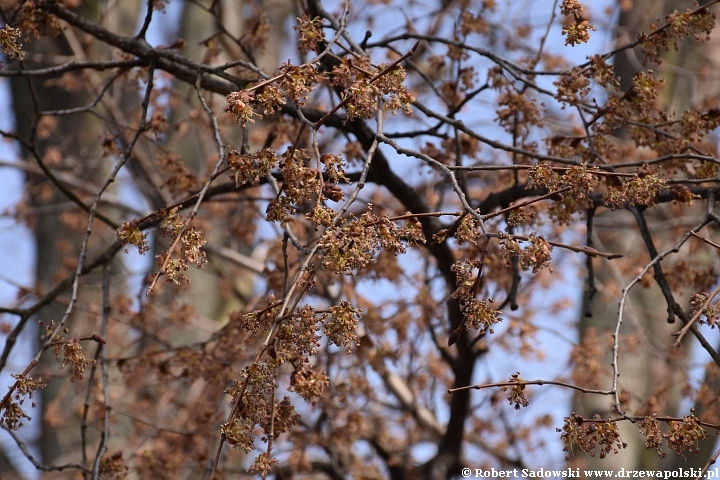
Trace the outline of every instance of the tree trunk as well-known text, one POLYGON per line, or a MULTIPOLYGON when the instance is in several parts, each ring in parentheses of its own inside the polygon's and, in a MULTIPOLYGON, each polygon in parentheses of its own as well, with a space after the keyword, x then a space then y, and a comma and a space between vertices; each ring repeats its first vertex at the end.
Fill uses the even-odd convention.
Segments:
MULTIPOLYGON (((649 288, 637 287, 630 293, 628 314, 620 335, 640 334, 642 342, 652 348, 642 348, 639 355, 629 355, 629 349, 621 344, 619 385, 643 398, 652 397, 657 403, 653 405, 640 405, 631 401, 627 413, 632 415, 659 412, 680 415, 687 412, 678 412, 683 379, 678 373, 677 362, 686 363, 688 356, 668 358, 674 338, 669 335, 679 329, 678 325, 669 325, 664 318, 651 317, 644 313, 657 311, 657 305, 667 304, 654 280, 649 288)), ((720 68, 720 46, 716 35, 704 45, 689 39, 683 42, 678 52, 670 51, 664 57, 664 64, 653 67, 655 75, 666 82, 661 103, 672 112, 682 112, 688 109, 706 110, 717 105, 717 99, 720 94, 720 82, 707 74, 720 68)), ((700 455, 687 454, 687 462, 672 452, 662 462, 655 451, 647 451, 636 425, 625 422, 621 427, 621 436, 630 446, 618 455, 610 455, 604 460, 583 455, 574 459, 574 466, 590 469, 659 469, 701 467, 707 462, 715 441, 714 436, 703 443, 700 455)), ((675 10, 684 11, 689 3, 672 0, 633 0, 629 2, 619 2, 623 8, 618 20, 618 46, 634 41, 638 32, 648 31, 649 25, 675 10)), ((618 223, 616 216, 611 224, 603 224, 602 214, 596 218, 599 248, 624 253, 646 248, 633 216, 627 211, 625 221, 618 223)), ((580 334, 582 339, 591 329, 599 333, 612 331, 617 319, 618 291, 603 291, 601 287, 591 306, 593 317, 581 317, 580 334)), ((635 74, 643 68, 643 59, 637 48, 619 53, 615 58, 614 68, 621 81, 621 92, 628 92, 635 74)), ((580 394, 575 396, 573 410, 587 418, 597 413, 604 418, 613 416, 611 399, 580 394)), ((610 263, 595 261, 596 284, 601 286, 615 283, 621 274, 610 263)), ((644 213, 650 225, 674 219, 670 206, 650 208, 644 213)), ((653 230, 652 235, 658 251, 663 251, 678 239, 653 230)), ((676 300, 687 310, 688 295, 676 300)), ((627 132, 618 131, 619 143, 628 138, 627 132)), ((609 352, 601 361, 610 368, 611 359, 609 352)), ((601 380, 603 385, 610 385, 611 379, 609 374, 601 380)), ((627 275, 622 277, 624 287, 630 279, 627 275)), ((685 349, 692 345, 692 340, 688 339, 685 349)), ((586 300, 583 313, 589 308, 586 300)))
MULTIPOLYGON (((90 183, 100 185, 108 173, 108 162, 103 157, 100 143, 104 134, 95 118, 88 114, 42 116, 35 140, 36 151, 45 161, 54 162, 53 169, 66 169, 90 183)), ((63 375, 58 381, 49 381, 46 388, 41 390, 42 430, 40 445, 43 462, 56 463, 63 460, 78 461, 80 450, 79 405, 69 403, 61 391, 68 387, 67 378, 63 375), (72 458, 63 458, 70 451, 72 458)), ((82 88, 76 90, 63 88, 60 77, 11 78, 14 111, 17 135, 26 140, 30 139, 34 128, 38 125, 38 112, 74 108, 89 104, 96 93, 82 88)), ((74 271, 84 228, 78 229, 53 215, 39 215, 33 226, 36 256, 36 283, 43 293, 61 278, 74 271)), ((25 46, 26 53, 25 68, 30 69, 51 67, 76 56, 83 50, 82 37, 75 37, 74 30, 68 29, 55 38, 47 37, 36 39, 25 46)), ((86 308, 76 308, 71 317, 70 335, 77 337, 95 333, 96 315, 99 298, 88 292, 99 292, 99 277, 83 277, 84 289, 78 305, 86 305, 86 308), (88 283, 96 283, 98 288, 88 287, 88 283)), ((35 208, 63 203, 69 200, 44 178, 27 177, 26 186, 31 206, 35 208)), ((118 2, 108 17, 117 16, 118 24, 135 28, 140 0, 118 2)), ((60 322, 67 304, 56 302, 40 310, 35 318, 47 324, 51 321, 60 322)), ((99 14, 105 7, 104 2, 82 2, 79 13, 90 18, 99 18, 99 14)), ((46 354, 42 356, 42 376, 53 375, 59 366, 52 355, 46 354)), ((87 222, 87 214, 74 205, 66 214, 78 215, 74 220, 87 222)), ((35 165, 36 160, 29 151, 23 150, 24 161, 35 165)), ((86 384, 76 382, 68 388, 91 388, 86 384)), ((92 195, 80 195, 88 206, 92 200, 92 195)), ((96 219, 93 232, 102 231, 103 227, 96 219)), ((93 351, 85 353, 92 359, 93 351)))

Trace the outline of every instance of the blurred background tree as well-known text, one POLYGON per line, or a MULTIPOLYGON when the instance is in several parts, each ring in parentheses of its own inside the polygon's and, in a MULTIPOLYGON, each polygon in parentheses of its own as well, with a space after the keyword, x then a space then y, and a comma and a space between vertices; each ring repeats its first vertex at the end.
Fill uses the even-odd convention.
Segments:
MULTIPOLYGON (((658 305, 668 304, 659 287, 655 284, 635 291, 629 296, 633 321, 621 332, 627 340, 627 348, 634 353, 621 360, 622 382, 636 410, 648 412, 662 410, 680 415, 686 395, 685 371, 694 367, 689 346, 680 353, 672 351, 675 338, 669 335, 678 328, 675 324, 658 321, 658 305), (637 348, 638 341, 645 348, 637 348)), ((658 99, 659 105, 671 112, 684 112, 690 110, 709 110, 716 107, 720 84, 717 76, 711 73, 720 60, 720 46, 716 35, 705 42, 687 41, 663 53, 661 63, 652 66, 653 71, 665 82, 658 99)), ((670 470, 685 467, 703 468, 713 454, 716 439, 711 436, 701 442, 701 453, 687 458, 672 455, 662 459, 655 452, 646 450, 641 442, 629 442, 630 448, 608 461, 595 457, 577 457, 573 463, 581 468, 627 470, 656 469, 670 470)), ((613 264, 601 262, 596 268, 593 286, 599 290, 591 299, 586 288, 580 327, 581 337, 592 343, 599 333, 612 332, 617 318, 614 286, 618 279, 632 277, 634 272, 624 273, 613 264)), ((687 7, 687 2, 677 1, 652 2, 635 0, 617 2, 619 12, 616 29, 617 46, 628 44, 647 31, 651 24, 659 25, 666 16, 687 7)), ((693 293, 710 287, 717 264, 714 256, 691 250, 676 257, 669 278, 678 294, 678 301, 685 306, 693 293), (692 272, 705 271, 706 275, 688 277, 685 270, 692 272)), ((644 251, 647 247, 631 213, 626 211, 624 219, 595 216, 592 221, 603 228, 596 228, 596 246, 613 251, 644 251)), ((691 226, 684 210, 671 204, 645 212, 648 224, 662 226, 653 230, 656 249, 662 250, 673 243, 678 234, 691 226)), ((614 70, 620 80, 619 92, 629 91, 637 74, 647 68, 642 48, 626 49, 614 58, 614 70)), ((603 398, 575 394, 575 412, 588 416, 599 414, 605 417, 612 409, 612 403, 603 398)), ((616 131, 615 136, 624 148, 634 149, 632 132, 630 127, 616 131)), ((713 372, 715 366, 710 366, 702 383, 713 385, 711 390, 716 391, 718 387, 713 372)), ((702 418, 708 407, 707 398, 693 404, 695 413, 702 418)), ((634 425, 623 425, 623 438, 640 438, 634 425)), ((715 154, 717 148, 713 139, 703 139, 698 146, 715 154)), ((604 359, 611 361, 610 348, 604 348, 604 359)), ((718 5, 711 5, 711 11, 717 15, 718 5)), ((706 420, 713 422, 715 414, 706 420)))

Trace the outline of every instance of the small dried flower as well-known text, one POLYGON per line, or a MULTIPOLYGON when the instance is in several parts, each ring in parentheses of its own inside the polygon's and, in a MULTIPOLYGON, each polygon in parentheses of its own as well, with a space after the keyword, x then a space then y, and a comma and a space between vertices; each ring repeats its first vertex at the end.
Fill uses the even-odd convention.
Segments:
POLYGON ((683 452, 687 451, 697 454, 700 450, 699 446, 699 442, 707 438, 708 434, 698 422, 697 416, 691 415, 683 415, 683 421, 669 421, 670 431, 662 436, 667 440, 669 447, 685 459, 683 452))
MULTIPOLYGON (((524 383, 519 385, 511 387, 503 387, 502 391, 510 390, 510 395, 508 396, 508 400, 510 404, 514 405, 515 409, 520 411, 521 407, 526 407, 530 404, 524 393, 525 387, 524 383)), ((512 374, 508 382, 515 383, 523 382, 524 380, 520 376, 520 372, 515 372, 517 373, 512 374)))
POLYGON ((61 344, 58 349, 55 350, 55 355, 59 362, 60 352, 62 353, 63 359, 60 368, 62 368, 70 364, 72 372, 71 381, 78 380, 82 380, 84 377, 85 371, 88 366, 95 364, 95 360, 89 360, 84 356, 80 342, 76 339, 69 339, 61 344))
POLYGON ((323 185, 322 193, 325 197, 334 202, 338 202, 343 199, 344 195, 342 189, 336 185, 331 183, 327 183, 323 185))
POLYGON ((299 50, 306 51, 317 49, 318 44, 325 41, 325 36, 322 30, 322 21, 320 17, 315 17, 311 20, 306 14, 301 18, 297 18, 299 25, 293 26, 293 29, 299 32, 298 47, 299 50))
POLYGON ((24 53, 17 41, 21 34, 21 31, 8 25, 4 25, 0 30, 0 47, 5 54, 10 58, 15 58, 20 60, 24 60, 24 53))
POLYGON ((122 451, 118 451, 108 458, 107 456, 103 457, 100 463, 100 467, 99 472, 101 477, 110 479, 113 478, 118 480, 126 477, 129 472, 129 468, 125 463, 122 451))
POLYGON ((359 338, 355 335, 356 326, 362 311, 353 307, 349 302, 343 300, 338 306, 331 307, 332 317, 325 325, 325 331, 332 343, 339 346, 344 346, 348 348, 354 345, 359 346, 360 342, 359 338))
MULTIPOLYGON (((148 233, 142 233, 134 222, 123 222, 122 226, 116 232, 118 239, 124 245, 130 244, 135 246, 141 255, 147 252, 150 248, 147 239, 148 233)), ((126 247, 125 252, 128 253, 129 251, 126 247)))
POLYGON ((520 265, 522 269, 526 271, 532 268, 533 273, 534 273, 549 266, 551 258, 552 246, 547 243, 542 237, 533 234, 529 236, 530 245, 529 245, 523 249, 520 255, 520 265))
POLYGON ((247 91, 243 90, 231 93, 226 98, 227 104, 225 111, 232 115, 236 123, 240 123, 242 127, 246 126, 248 122, 255 123, 254 119, 251 117, 256 116, 262 119, 262 115, 255 113, 255 112, 251 104, 253 98, 247 91))

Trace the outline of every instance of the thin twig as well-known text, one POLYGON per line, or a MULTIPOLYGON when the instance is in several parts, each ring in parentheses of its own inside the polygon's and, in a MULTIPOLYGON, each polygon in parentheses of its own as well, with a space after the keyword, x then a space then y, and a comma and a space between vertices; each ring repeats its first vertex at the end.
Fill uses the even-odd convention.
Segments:
POLYGON ((184 436, 192 436, 196 434, 189 430, 175 429, 177 428, 159 426, 152 422, 139 417, 129 412, 124 411, 116 409, 112 409, 116 414, 124 416, 134 421, 151 427, 157 430, 184 436))
POLYGON ((459 391, 473 389, 479 390, 489 388, 525 385, 555 385, 579 391, 585 393, 604 395, 613 395, 612 391, 589 389, 559 381, 545 380, 519 380, 515 382, 506 381, 487 384, 481 384, 448 389, 449 394, 459 391))
POLYGON ((484 215, 482 215, 483 219, 486 219, 519 209, 532 204, 561 194, 572 189, 572 187, 568 186, 561 189, 554 191, 548 193, 537 198, 526 201, 520 204, 510 206, 506 208, 484 215))
POLYGON ((702 480, 705 476, 706 473, 711 465, 715 464, 720 456, 720 449, 718 449, 703 467, 700 473, 696 478, 696 480, 702 480))
MULTIPOLYGON (((108 360, 106 350, 101 342, 98 347, 100 354, 101 373, 103 396, 103 427, 101 432, 101 436, 93 466, 93 471, 92 480, 99 480, 100 466, 101 460, 107 450, 107 444, 110 433, 110 415, 111 407, 109 395, 108 376, 108 360)), ((102 338, 107 341, 108 337, 108 329, 109 315, 111 310, 110 301, 110 264, 106 264, 103 269, 103 275, 102 288, 103 296, 102 319, 101 332, 102 338)))
POLYGON ((146 13, 142 26, 136 37, 138 39, 145 39, 145 37, 151 22, 155 5, 154 0, 147 0, 147 4, 146 13))
MULTIPOLYGON (((638 275, 622 290, 620 300, 618 306, 618 314, 613 334, 612 361, 611 365, 613 371, 612 386, 611 390, 614 394, 615 399, 614 406, 616 412, 624 417, 625 415, 620 405, 619 393, 617 387, 618 379, 620 375, 618 362, 619 358, 620 328, 623 322, 623 316, 628 295, 631 289, 642 280, 643 276, 656 264, 671 254, 677 252, 687 241, 692 236, 692 232, 696 232, 703 228, 711 220, 706 216, 702 221, 681 237, 681 239, 671 248, 655 256, 650 262, 646 264, 638 275)), ((715 359, 717 364, 720 359, 715 359)))
POLYGON ((677 336, 677 338, 673 345, 673 348, 680 348, 682 340, 689 330, 705 311, 712 301, 720 292, 720 286, 718 286, 709 294, 707 298, 681 330, 680 330, 672 335, 677 336))
POLYGON ((77 470, 85 474, 92 474, 92 471, 79 464, 47 465, 42 464, 32 455, 23 441, 18 436, 15 432, 5 427, 6 426, 0 422, 0 428, 9 434, 23 454, 25 458, 31 462, 34 467, 38 470, 46 472, 59 472, 72 469, 77 470))
MULTIPOLYGON (((569 245, 554 241, 544 240, 550 245, 579 253, 585 253, 586 255, 602 257, 611 260, 624 257, 622 254, 602 252, 590 247, 584 246, 577 246, 569 245)), ((496 234, 492 233, 487 236, 495 238, 510 238, 516 240, 528 241, 531 237, 523 235, 511 235, 500 233, 496 234)))
POLYGON ((71 61, 58 66, 31 70, 24 69, 20 70, 12 70, 4 69, 0 70, 0 77, 37 77, 52 76, 67 72, 78 70, 92 69, 93 70, 102 71, 113 68, 128 69, 135 67, 147 65, 147 61, 140 59, 132 60, 106 61, 71 61))
POLYGON ((695 232, 691 232, 692 235, 697 238, 719 250, 720 250, 720 245, 710 240, 703 236, 699 235, 695 232))

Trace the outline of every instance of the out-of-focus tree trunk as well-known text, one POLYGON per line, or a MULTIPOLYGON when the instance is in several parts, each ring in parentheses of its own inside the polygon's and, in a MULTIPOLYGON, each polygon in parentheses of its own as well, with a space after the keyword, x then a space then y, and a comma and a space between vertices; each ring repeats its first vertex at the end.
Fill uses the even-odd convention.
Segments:
MULTIPOLYGON (((707 110, 720 106, 720 78, 717 74, 720 69, 720 36, 712 35, 709 41, 699 45, 692 42, 685 42, 677 52, 670 51, 666 79, 666 100, 673 111, 680 112, 688 109, 707 110)), ((686 455, 686 459, 679 455, 671 454, 660 463, 666 470, 675 470, 679 468, 703 468, 713 454, 717 441, 717 436, 710 433, 706 439, 699 442, 700 452, 696 455, 686 455)), ((719 375, 706 375, 704 380, 708 388, 720 393, 719 375)), ((699 402, 694 405, 694 414, 702 420, 708 407, 713 408, 717 407, 699 402)), ((677 10, 688 8, 685 4, 677 0, 673 2, 677 10)), ((720 18, 720 8, 717 4, 709 7, 720 18)), ((701 0, 700 5, 705 4, 708 0, 701 0)), ((711 264, 710 258, 704 260, 711 264)), ((681 414, 688 412, 677 412, 681 414)))
MULTIPOLYGON (((280 63, 281 47, 287 43, 288 33, 285 25, 295 10, 295 4, 288 0, 268 0, 262 3, 262 11, 253 10, 252 6, 232 0, 223 0, 216 2, 209 0, 201 0, 197 2, 185 2, 177 36, 186 41, 182 54, 201 63, 216 48, 216 57, 209 63, 216 65, 247 58, 242 48, 234 39, 239 39, 252 33, 247 30, 255 25, 252 19, 262 19, 269 27, 268 39, 263 50, 255 53, 258 67, 271 74, 280 63), (207 10, 214 6, 217 16, 207 10), (228 34, 217 34, 223 27, 228 34)), ((209 172, 207 167, 217 159, 217 147, 211 132, 203 125, 195 124, 191 130, 172 140, 178 146, 175 150, 183 153, 182 161, 200 178, 205 178, 209 172)), ((192 303, 199 314, 217 321, 225 321, 224 314, 240 307, 235 301, 229 305, 217 295, 219 278, 209 269, 198 270, 193 269, 187 273, 192 285, 192 303)), ((175 109, 170 122, 187 117, 191 109, 203 110, 192 85, 175 80, 172 91, 179 98, 188 99, 184 107, 175 109)), ((239 149, 242 139, 240 128, 228 128, 224 133, 232 146, 239 149)), ((237 279, 236 285, 237 291, 248 293, 251 289, 251 278, 237 279)), ((211 105, 223 104, 225 99, 217 95, 209 95, 211 105)), ((236 245, 231 247, 239 250, 244 254, 251 254, 250 245, 236 245)), ((228 244, 223 239, 207 238, 213 244, 228 244)), ((212 229, 220 233, 224 229, 212 229)))
MULTIPOLYGON (((654 280, 649 288, 637 287, 630 294, 627 314, 620 336, 640 335, 640 341, 654 348, 640 350, 648 353, 634 354, 628 346, 621 344, 622 355, 619 365, 621 390, 636 393, 643 399, 653 395, 654 405, 643 405, 631 400, 626 413, 643 415, 655 412, 681 415, 678 410, 681 394, 677 363, 686 361, 686 357, 669 355, 674 338, 669 335, 679 329, 678 324, 668 325, 665 318, 649 316, 646 312, 657 311, 657 305, 667 304, 654 280), (666 386, 667 390, 660 394, 661 386, 666 386)), ((679 52, 672 51, 665 55, 663 65, 653 67, 656 76, 665 79, 662 102, 669 111, 681 112, 689 109, 705 109, 716 107, 720 91, 720 80, 711 74, 720 68, 720 38, 714 35, 709 42, 702 44, 688 40, 681 44, 679 52)), ((702 467, 708 459, 715 441, 714 436, 702 444, 702 451, 699 455, 687 454, 687 462, 670 451, 666 460, 661 460, 655 451, 647 451, 636 426, 626 422, 621 427, 621 435, 630 447, 616 455, 611 454, 605 459, 580 455, 573 460, 575 466, 590 469, 664 469, 682 467, 702 467)), ((617 3, 621 9, 617 27, 617 45, 635 40, 638 32, 648 31, 649 25, 675 10, 684 11, 691 6, 688 2, 673 0, 621 0, 617 3)), ((582 317, 579 331, 582 339, 591 329, 600 335, 613 329, 617 318, 617 302, 620 292, 603 290, 603 285, 610 285, 622 278, 624 287, 630 279, 614 269, 612 263, 595 261, 596 284, 600 288, 591 305, 592 317, 582 317)), ((646 248, 633 217, 628 211, 625 221, 619 224, 614 217, 613 225, 603 224, 602 214, 596 217, 598 247, 624 253, 646 248)), ((642 70, 642 58, 637 50, 625 50, 615 57, 615 71, 621 80, 621 92, 628 90, 636 73, 642 70)), ((573 404, 574 411, 586 417, 597 413, 604 418, 612 415, 612 401, 607 398, 576 395, 573 404)), ((649 223, 677 221, 667 207, 648 209, 645 213, 649 223)), ((676 238, 653 231, 655 245, 659 251, 666 249, 676 238)), ((611 383, 609 352, 602 360, 608 367, 607 377, 602 380, 606 386, 611 383)), ((619 142, 624 142, 628 132, 618 131, 619 142)), ((677 298, 683 308, 687 309, 687 298, 677 298)), ((688 349, 694 340, 686 339, 688 349)), ((589 308, 586 301, 583 312, 589 308)))
MULTIPOLYGON (((265 49, 255 59, 261 68, 271 74, 279 64, 280 50, 285 43, 288 35, 284 26, 296 7, 290 0, 278 0, 271 2, 261 12, 249 11, 252 7, 244 3, 231 0, 200 0, 193 2, 185 2, 176 36, 184 40, 183 55, 199 62, 219 65, 241 59, 248 59, 242 49, 229 35, 239 39, 248 33, 248 27, 252 28, 252 22, 245 21, 258 13, 264 15, 271 30, 265 49), (207 10, 214 6, 216 15, 207 10), (224 28, 228 35, 218 34, 224 28), (208 62, 208 55, 215 56, 208 62)), ((192 110, 200 112, 201 122, 185 122, 183 133, 169 138, 168 143, 172 145, 175 152, 182 152, 182 161, 198 179, 206 179, 217 159, 217 146, 213 133, 207 127, 206 115, 193 86, 175 79, 172 89, 177 99, 183 99, 173 111, 168 121, 172 125, 192 116, 192 110)), ((211 253, 208 265, 202 269, 190 269, 186 274, 192 286, 184 298, 197 314, 219 325, 228 321, 228 312, 245 309, 244 297, 251 297, 256 276, 245 272, 232 279, 234 292, 239 293, 241 298, 234 297, 224 298, 218 293, 221 289, 221 276, 214 271, 214 267, 224 268, 211 253)), ((203 230, 209 243, 226 247, 246 255, 252 255, 252 245, 237 239, 225 227, 226 219, 217 219, 218 225, 203 230)), ((223 141, 239 150, 242 142, 241 128, 223 128, 223 141)), ((225 97, 204 92, 207 102, 216 113, 222 110, 218 105, 225 105, 225 97)), ((243 469, 244 455, 230 456, 235 469, 243 469)), ((167 247, 156 242, 155 247, 157 253, 167 247)), ((208 450, 215 448, 214 439, 209 439, 208 450)), ((170 297, 178 294, 169 289, 164 294, 170 297)), ((222 403, 227 409, 231 406, 227 403, 222 403)), ((262 120, 253 127, 261 126, 262 120)))
MULTIPOLYGON (((61 150, 63 161, 76 162, 70 166, 61 163, 58 168, 74 168, 73 173, 100 186, 112 165, 102 154, 99 144, 107 133, 98 129, 98 124, 90 114, 52 117, 54 132, 46 139, 38 136, 37 149, 41 156, 54 149, 61 150), (87 140, 88 144, 62 143, 82 131, 81 137, 87 140)), ((79 381, 70 386, 63 380, 49 383, 42 392, 43 424, 40 444, 43 460, 46 464, 77 460, 80 450, 79 405, 67 405, 60 396, 62 388, 88 388, 79 381), (70 452, 71 458, 61 457, 70 452)), ((89 104, 97 93, 84 88, 71 93, 57 85, 56 79, 35 78, 30 81, 20 79, 12 81, 14 108, 18 126, 17 131, 22 138, 29 138, 32 126, 37 123, 36 112, 74 108, 89 104), (33 98, 41 102, 36 106, 33 98)), ((79 251, 63 249, 65 245, 76 247, 81 244, 83 234, 67 227, 54 216, 40 216, 34 227, 37 260, 36 283, 46 288, 55 282, 62 261, 77 258, 79 251)), ((135 34, 139 19, 145 15, 146 2, 138 0, 118 2, 107 11, 105 2, 84 2, 77 13, 96 22, 104 11, 104 21, 116 33, 130 36, 135 34)), ((201 42, 219 30, 211 15, 186 1, 179 27, 173 34, 186 40, 187 47, 183 54, 201 62, 207 49, 201 42)), ((72 31, 68 30, 56 38, 42 38, 27 46, 26 69, 42 68, 59 64, 58 56, 78 60, 78 47, 82 50, 82 38, 74 39, 72 31)), ((194 269, 188 273, 193 285, 188 303, 193 304, 200 315, 220 321, 225 306, 218 295, 218 278, 211 271, 194 269)), ((203 169, 209 156, 217 153, 213 135, 201 127, 197 131, 187 135, 179 148, 191 169, 203 179, 209 172, 203 169)), ((133 124, 137 120, 130 115, 124 116, 141 101, 136 89, 123 90, 114 88, 103 99, 110 102, 108 114, 122 123, 133 124)), ((284 37, 283 24, 294 6, 289 2, 275 2, 285 8, 269 8, 266 12, 270 21, 275 23, 276 39, 265 53, 267 68, 273 70, 279 54, 279 49, 284 37)), ((33 207, 68 202, 54 186, 28 178, 27 186, 33 207)), ((149 180, 158 188, 163 180, 158 177, 156 159, 139 144, 136 148, 141 158, 131 157, 128 166, 132 171, 133 163, 144 163, 144 169, 134 169, 133 174, 154 176, 149 180)), ((73 315, 71 335, 77 337, 91 335, 96 318, 92 313, 86 315, 76 306, 73 315)), ((239 37, 243 33, 242 4, 235 2, 223 2, 222 22, 240 28, 234 34, 239 37)), ((67 306, 55 303, 39 312, 37 320, 59 321, 67 306)), ((201 111, 192 86, 178 82, 175 93, 201 111)), ((99 294, 101 289, 89 287, 88 282, 99 282, 99 277, 83 277, 83 292, 94 291, 99 294)), ((79 300, 84 305, 99 305, 99 296, 86 295, 79 300)), ((94 429, 89 429, 88 453, 93 455, 95 446, 94 429)), ((251 280, 249 276, 241 287, 246 291, 251 289, 251 280)), ((57 369, 57 363, 48 355, 48 368, 57 369)), ((215 64, 235 59, 225 54, 215 64)), ((156 203, 169 199, 167 194, 155 198, 156 203)), ((72 265, 62 273, 66 276, 76 266, 72 265)), ((34 162, 33 158, 25 152, 25 161, 34 162)), ((154 22, 160 21, 160 14, 155 12, 154 22)), ((167 301, 176 299, 177 295, 168 295, 167 301)), ((94 231, 101 228, 96 218, 94 231)), ((202 2, 207 8, 214 2, 202 2)), ((165 204, 153 205, 157 209, 165 204)), ((90 358, 92 351, 85 352, 90 358)))
POLYGON ((21 480, 22 478, 17 470, 6 454, 0 448, 0 472, 2 472, 2 480, 21 480))
MULTIPOLYGON (((95 118, 87 114, 44 117, 38 129, 36 145, 38 153, 55 168, 64 169, 85 180, 99 186, 109 172, 107 159, 103 157, 100 143, 104 134, 95 118), (45 134, 43 129, 52 129, 52 133, 45 134)), ((56 77, 13 78, 11 85, 17 133, 24 139, 29 139, 33 126, 37 124, 37 112, 73 108, 87 105, 97 93, 84 87, 73 91, 62 87, 56 77)), ((49 381, 47 387, 41 391, 42 421, 40 444, 43 461, 49 464, 64 460, 63 454, 72 453, 71 461, 78 461, 80 449, 79 405, 70 405, 62 398, 58 397, 62 389, 68 387, 67 378, 57 381, 49 381)), ((77 259, 82 238, 81 229, 71 228, 55 215, 39 215, 33 226, 36 255, 36 281, 41 293, 57 282, 59 276, 64 276, 75 270, 75 264, 62 265, 68 259, 77 259)), ((56 37, 45 37, 34 40, 26 46, 25 67, 29 69, 51 67, 77 56, 77 49, 84 50, 83 38, 76 37, 73 31, 67 30, 56 37)), ((84 293, 71 318, 71 335, 78 337, 94 332, 97 308, 87 309, 80 306, 99 305, 99 299, 86 292, 100 292, 98 276, 83 277, 84 293), (87 288, 88 282, 97 283, 98 288, 87 288)), ((67 202, 66 198, 44 178, 39 180, 29 175, 26 184, 30 205, 35 208, 67 202)), ((130 35, 137 22, 140 0, 125 0, 116 4, 107 18, 115 17, 121 33, 130 35)), ((60 297, 63 304, 56 302, 40 311, 35 318, 47 322, 61 320, 69 297, 60 297)), ((106 6, 100 1, 84 1, 79 8, 81 15, 97 19, 106 6)), ((59 367, 51 355, 44 355, 49 374, 59 367)), ((35 164, 36 160, 25 150, 23 161, 35 164)), ((87 388, 80 382, 75 382, 69 388, 87 388)), ((78 208, 74 205, 67 213, 77 214, 78 208)), ((82 218, 85 223, 88 215, 84 212, 74 220, 82 218)), ((96 218, 94 231, 103 229, 96 218)), ((87 352, 88 358, 93 356, 92 350, 87 352)))

